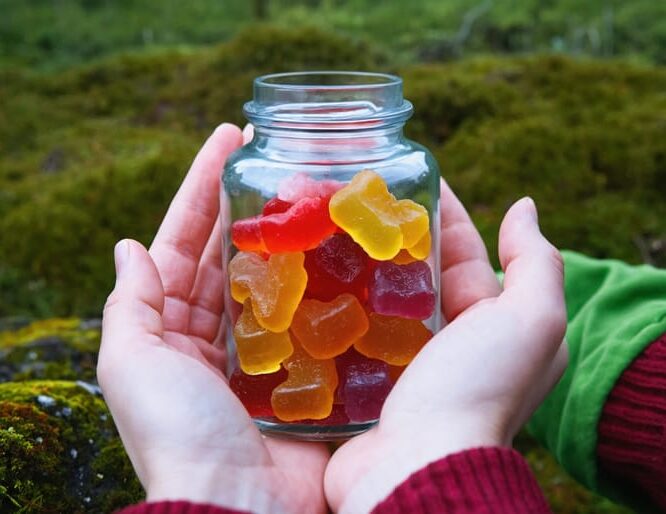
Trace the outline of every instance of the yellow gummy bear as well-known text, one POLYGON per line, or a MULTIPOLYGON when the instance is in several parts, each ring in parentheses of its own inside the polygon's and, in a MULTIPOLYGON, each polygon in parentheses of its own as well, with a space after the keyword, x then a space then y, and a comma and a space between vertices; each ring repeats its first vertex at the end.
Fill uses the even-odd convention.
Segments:
POLYGON ((307 281, 307 275, 304 265, 304 252, 296 252, 272 254, 267 261, 257 254, 249 252, 238 252, 229 263, 229 275, 231 294, 235 301, 243 303, 250 297, 253 312, 258 324, 262 327, 273 332, 284 332, 289 328, 296 310, 303 296, 307 281))
POLYGON ((234 336, 241 368, 246 374, 253 375, 273 373, 279 370, 282 362, 293 353, 293 347, 288 331, 275 333, 265 329, 259 325, 254 315, 250 300, 246 300, 241 314, 234 328, 234 336))
POLYGON ((418 260, 424 260, 429 256, 431 249, 432 242, 431 239, 430 231, 427 231, 421 239, 413 246, 406 249, 410 256, 418 260))
POLYGON ((331 219, 351 236, 374 260, 391 260, 404 248, 411 248, 418 244, 429 229, 429 219, 427 210, 421 205, 408 199, 398 200, 390 193, 385 182, 379 174, 370 170, 363 170, 353 177, 351 182, 332 196, 329 205, 331 219))

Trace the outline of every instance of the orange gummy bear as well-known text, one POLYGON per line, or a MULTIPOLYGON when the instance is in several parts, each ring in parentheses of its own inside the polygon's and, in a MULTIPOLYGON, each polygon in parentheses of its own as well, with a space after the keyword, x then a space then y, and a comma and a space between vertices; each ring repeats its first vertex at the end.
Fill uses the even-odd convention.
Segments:
POLYGON ((289 328, 294 314, 303 296, 307 281, 307 274, 304 267, 304 256, 303 252, 280 253, 270 255, 267 261, 257 254, 248 252, 238 252, 229 263, 229 274, 231 294, 234 300, 242 304, 250 297, 255 318, 260 326, 273 332, 284 332, 289 328))
POLYGON ((386 316, 371 312, 369 316, 369 331, 354 344, 356 350, 367 357, 381 360, 393 366, 405 366, 409 363, 432 336, 432 332, 419 320, 390 316, 386 316))
POLYGON ((313 299, 304 299, 296 311, 290 329, 309 355, 317 359, 330 359, 342 354, 359 338, 367 332, 369 326, 367 316, 356 296, 348 293, 342 293, 329 303, 313 299))
POLYGON ((243 310, 234 328, 234 336, 241 369, 247 374, 252 375, 266 374, 278 371, 282 362, 293 353, 293 346, 288 331, 276 333, 267 330, 259 325, 254 315, 249 298, 243 305, 243 310))
POLYGON ((293 421, 309 419, 324 419, 331 414, 335 395, 335 391, 338 385, 338 378, 334 359, 317 360, 310 357, 294 338, 294 352, 283 364, 289 374, 287 380, 276 387, 272 392, 271 403, 275 416, 282 421, 293 421))
POLYGON ((334 223, 350 234, 353 239, 375 260, 389 260, 395 257, 401 249, 415 247, 429 230, 429 217, 426 208, 410 199, 398 200, 389 191, 385 182, 379 174, 370 170, 363 170, 354 176, 350 182, 332 196, 329 205, 330 216, 334 223))

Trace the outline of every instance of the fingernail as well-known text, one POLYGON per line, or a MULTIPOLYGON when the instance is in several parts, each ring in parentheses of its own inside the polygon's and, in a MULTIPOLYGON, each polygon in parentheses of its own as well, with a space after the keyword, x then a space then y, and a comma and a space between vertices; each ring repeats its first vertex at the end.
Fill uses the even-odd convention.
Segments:
POLYGON ((527 196, 520 201, 524 204, 524 209, 526 214, 529 215, 538 225, 538 214, 535 202, 531 197, 527 196))
POLYGON ((114 255, 116 274, 117 277, 121 275, 122 271, 126 264, 129 258, 129 254, 130 248, 129 241, 125 240, 120 240, 115 246, 114 251, 114 255))

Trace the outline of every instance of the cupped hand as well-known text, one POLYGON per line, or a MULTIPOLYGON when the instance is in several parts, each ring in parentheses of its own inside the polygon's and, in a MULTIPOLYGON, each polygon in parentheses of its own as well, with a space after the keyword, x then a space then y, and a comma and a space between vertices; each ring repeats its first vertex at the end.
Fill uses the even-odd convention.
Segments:
POLYGON ((563 339, 566 326, 566 313, 563 290, 563 264, 559 253, 540 233, 535 203, 527 197, 513 205, 505 216, 499 233, 499 257, 505 276, 502 288, 491 266, 482 240, 463 206, 446 184, 442 183, 441 212, 442 299, 443 311, 448 323, 420 352, 402 375, 387 399, 376 427, 342 446, 333 456, 326 471, 325 484, 328 501, 335 511, 355 513, 368 512, 411 474, 429 463, 461 450, 483 446, 510 446, 514 436, 562 375, 566 365, 567 351, 563 339))
POLYGON ((229 388, 223 372, 225 359, 222 338, 223 284, 219 214, 220 172, 228 155, 242 144, 243 136, 237 127, 225 123, 215 131, 202 148, 172 203, 148 252, 138 242, 126 240, 119 242, 115 250, 117 281, 104 310, 102 339, 98 368, 98 379, 128 454, 150 501, 180 499, 260 512, 324 512, 323 475, 329 455, 324 445, 267 439, 261 436, 242 405, 229 388))

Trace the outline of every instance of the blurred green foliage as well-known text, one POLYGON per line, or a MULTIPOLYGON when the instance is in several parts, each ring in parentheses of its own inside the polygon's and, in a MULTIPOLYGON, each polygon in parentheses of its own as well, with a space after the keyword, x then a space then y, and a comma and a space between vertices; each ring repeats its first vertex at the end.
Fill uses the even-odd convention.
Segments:
POLYGON ((390 50, 394 58, 406 62, 412 59, 444 59, 480 52, 524 53, 549 51, 598 56, 635 56, 663 63, 666 59, 666 3, 652 0, 506 0, 411 0, 406 10, 404 2, 361 0, 192 0, 185 2, 174 0, 63 0, 46 2, 42 0, 2 0, 0 22, 0 62, 26 64, 43 69, 52 69, 79 63, 108 54, 131 49, 154 50, 163 46, 208 44, 225 40, 258 19, 289 28, 305 23, 370 40, 390 50))
MULTIPOLYGON (((174 192, 204 136, 220 121, 243 123, 240 107, 251 94, 251 79, 262 72, 314 68, 388 69, 386 56, 365 44, 311 29, 290 30, 262 26, 244 32, 228 43, 198 51, 168 51, 153 55, 119 56, 56 74, 34 75, 24 71, 5 71, 0 78, 0 314, 98 314, 112 282, 111 250, 116 239, 130 236, 148 244, 174 192)), ((445 64, 423 64, 392 68, 405 78, 405 95, 415 103, 415 116, 407 125, 408 135, 432 148, 447 178, 468 206, 493 251, 502 214, 511 202, 527 193, 539 203, 543 230, 558 245, 602 257, 614 257, 636 262, 643 257, 635 241, 662 237, 666 231, 666 204, 662 201, 666 185, 666 72, 663 68, 618 62, 596 62, 552 56, 496 59, 480 58, 445 64)))

